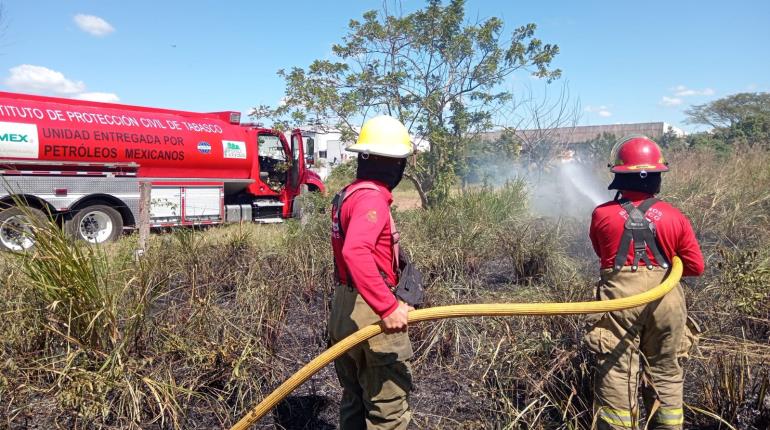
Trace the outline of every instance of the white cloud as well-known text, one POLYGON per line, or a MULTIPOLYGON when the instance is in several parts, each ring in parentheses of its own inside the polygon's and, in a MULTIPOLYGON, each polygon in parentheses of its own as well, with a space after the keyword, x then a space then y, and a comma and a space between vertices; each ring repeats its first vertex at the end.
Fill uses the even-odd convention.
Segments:
POLYGON ((50 93, 62 95, 68 95, 80 93, 85 90, 85 84, 81 81, 73 81, 65 77, 62 73, 45 67, 26 64, 23 64, 10 69, 10 76, 5 80, 5 84, 12 90, 40 93, 50 93))
POLYGON ((697 90, 688 89, 684 89, 686 90, 681 90, 674 93, 677 96, 681 97, 685 97, 692 96, 697 94, 697 90))
POLYGON ((596 107, 597 106, 588 105, 585 107, 585 111, 591 113, 597 112, 599 111, 608 109, 607 106, 603 105, 596 107))
POLYGON ((82 93, 75 96, 72 98, 83 100, 102 102, 114 103, 120 101, 119 96, 113 93, 99 92, 85 92, 87 93, 82 93))
POLYGON ((47 95, 53 95, 70 97, 75 99, 108 102, 116 102, 120 99, 116 94, 104 92, 86 92, 86 85, 81 81, 74 81, 67 78, 60 72, 41 66, 23 64, 9 69, 10 75, 5 79, 4 84, 13 91, 47 95))
POLYGON ((678 97, 703 96, 709 96, 714 94, 716 92, 710 88, 705 88, 701 90, 691 89, 683 85, 679 85, 671 89, 674 91, 674 95, 678 97))
POLYGON ((100 37, 105 36, 115 31, 114 27, 105 20, 97 16, 84 14, 78 14, 74 16, 74 21, 81 30, 92 35, 100 37))
POLYGON ((686 86, 682 85, 679 85, 671 89, 672 91, 679 92, 686 91, 688 88, 686 86))
POLYGON ((585 111, 591 113, 597 113, 600 117, 604 117, 604 118, 612 116, 612 113, 609 111, 607 106, 603 105, 597 107, 589 105, 585 107, 585 111))
POLYGON ((663 96, 660 102, 661 105, 666 106, 677 106, 683 103, 681 98, 663 96))

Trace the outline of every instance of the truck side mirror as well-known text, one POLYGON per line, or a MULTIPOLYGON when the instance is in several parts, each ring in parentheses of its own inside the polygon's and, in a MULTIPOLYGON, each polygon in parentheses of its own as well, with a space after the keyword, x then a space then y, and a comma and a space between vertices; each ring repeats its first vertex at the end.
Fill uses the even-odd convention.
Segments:
POLYGON ((313 165, 315 161, 314 156, 315 151, 314 150, 314 140, 312 137, 308 137, 310 138, 307 138, 307 150, 305 154, 307 163, 310 165, 313 165))

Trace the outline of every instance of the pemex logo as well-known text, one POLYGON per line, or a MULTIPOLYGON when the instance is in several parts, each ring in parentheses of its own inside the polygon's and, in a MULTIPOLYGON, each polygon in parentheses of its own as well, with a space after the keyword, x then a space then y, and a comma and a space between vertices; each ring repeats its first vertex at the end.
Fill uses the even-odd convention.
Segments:
POLYGON ((29 142, 29 135, 23 134, 18 134, 6 133, 1 135, 0 136, 0 142, 4 141, 15 142, 29 142))
POLYGON ((39 150, 39 144, 37 126, 33 124, 5 122, 0 122, 0 158, 38 158, 39 150))

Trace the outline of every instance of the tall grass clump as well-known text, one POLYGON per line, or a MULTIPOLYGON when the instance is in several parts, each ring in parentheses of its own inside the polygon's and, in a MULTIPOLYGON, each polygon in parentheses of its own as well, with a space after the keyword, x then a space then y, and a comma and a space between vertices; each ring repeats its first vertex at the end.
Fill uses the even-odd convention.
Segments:
POLYGON ((770 232, 767 228, 770 223, 770 183, 770 153, 758 149, 738 150, 725 154, 706 149, 673 152, 669 159, 672 171, 664 175, 663 193, 689 216, 703 246, 707 248, 718 244, 743 248, 756 246, 767 243, 770 239, 770 232))
POLYGON ((115 287, 117 279, 121 274, 112 270, 109 260, 103 250, 72 242, 55 224, 41 225, 35 227, 36 244, 33 255, 23 255, 19 257, 21 277, 20 282, 31 289, 38 303, 45 305, 49 329, 59 332, 64 339, 98 350, 106 351, 112 349, 119 340, 117 309, 119 292, 115 287))
POLYGON ((399 214, 397 221, 402 234, 402 241, 405 247, 416 256, 421 265, 430 277, 447 282, 461 281, 468 276, 475 274, 481 269, 485 257, 493 254, 500 237, 492 227, 508 222, 515 222, 523 219, 526 213, 526 196, 523 183, 513 182, 499 190, 487 189, 472 190, 460 196, 450 198, 445 205, 425 211, 421 210, 410 211, 399 214))
POLYGON ((104 248, 71 242, 56 224, 35 227, 37 245, 32 252, 20 255, 3 255, 0 261, 14 276, 4 278, 1 313, 14 317, 15 324, 3 319, 0 335, 3 341, 0 359, 5 364, 0 371, 0 393, 3 397, 0 420, 11 427, 37 425, 46 428, 219 428, 262 395, 264 385, 283 375, 273 370, 273 349, 282 330, 295 271, 287 262, 283 234, 278 228, 244 225, 208 231, 185 229, 169 234, 153 236, 144 258, 133 261, 134 237, 104 248), (40 404, 40 392, 48 393, 40 404))

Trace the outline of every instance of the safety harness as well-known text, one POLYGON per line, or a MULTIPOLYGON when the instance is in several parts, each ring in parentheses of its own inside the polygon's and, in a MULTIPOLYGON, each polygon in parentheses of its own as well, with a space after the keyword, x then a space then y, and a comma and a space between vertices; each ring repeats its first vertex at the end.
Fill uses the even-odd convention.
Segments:
MULTIPOLYGON (((384 272, 381 275, 392 292, 400 299, 412 306, 422 305, 424 298, 423 277, 419 270, 410 262, 408 256, 402 253, 399 245, 400 235, 396 228, 392 214, 388 212, 391 233, 392 261, 393 269, 398 279, 398 284, 394 286, 388 284, 384 272)), ((336 238, 341 238, 344 244, 345 236, 341 221, 342 206, 345 200, 355 192, 364 189, 374 190, 380 192, 377 186, 369 182, 360 182, 344 188, 336 194, 332 202, 332 230, 336 238)), ((335 275, 338 281, 341 281, 339 269, 335 260, 335 275)), ((352 279, 348 271, 347 276, 347 285, 353 288, 352 279)))
MULTIPOLYGON (((332 200, 332 212, 333 210, 332 231, 338 233, 344 244, 345 234, 342 227, 341 218, 342 205, 347 198, 351 196, 354 192, 364 189, 374 190, 379 193, 380 189, 372 183, 368 182, 359 182, 348 186, 339 191, 332 200)), ((398 274, 399 262, 399 256, 400 250, 399 243, 400 235, 396 229, 395 223, 391 213, 388 213, 391 234, 392 262, 394 273, 398 274)), ((352 281, 348 275, 348 282, 352 281)), ((338 280, 340 279, 338 274, 338 280)))
POLYGON ((624 198, 617 201, 628 215, 614 263, 614 269, 618 272, 625 264, 632 241, 634 248, 634 257, 631 268, 635 272, 638 268, 640 261, 644 260, 648 269, 652 269, 653 266, 647 255, 646 249, 649 248, 656 261, 665 269, 669 268, 669 263, 660 250, 657 242, 655 224, 649 221, 645 216, 646 212, 659 200, 655 198, 651 198, 644 200, 637 208, 627 199, 624 198))

